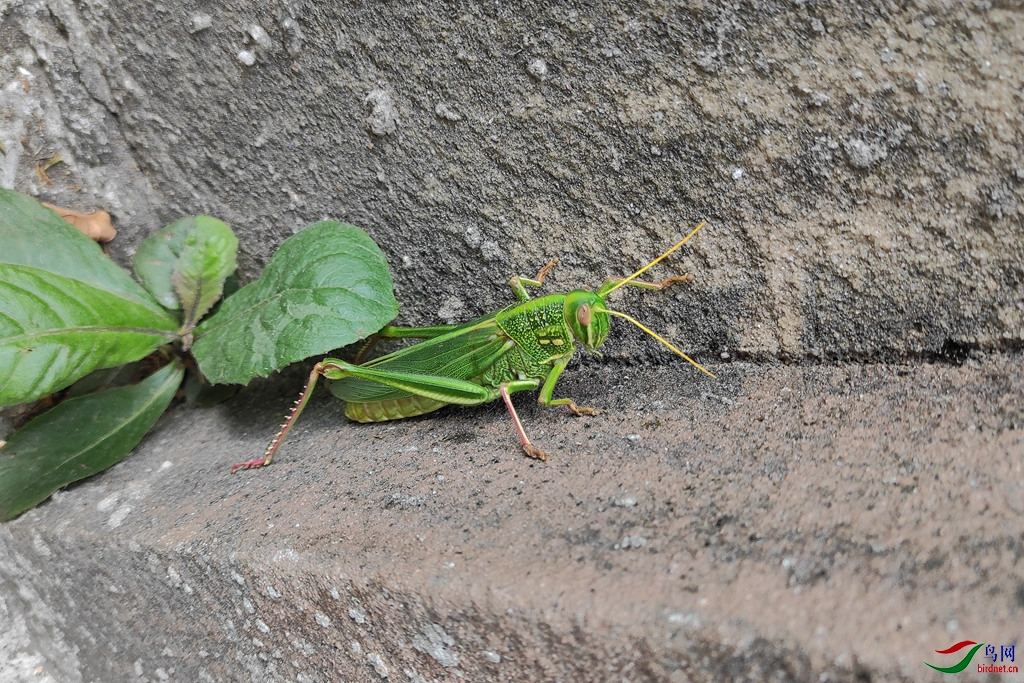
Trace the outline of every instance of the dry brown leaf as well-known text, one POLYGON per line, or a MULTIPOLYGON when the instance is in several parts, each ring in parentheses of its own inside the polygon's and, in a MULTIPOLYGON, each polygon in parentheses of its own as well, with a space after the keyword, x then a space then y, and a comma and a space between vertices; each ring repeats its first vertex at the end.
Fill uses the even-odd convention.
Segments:
POLYGON ((101 210, 87 213, 57 206, 43 202, 43 205, 52 210, 69 223, 84 234, 94 240, 100 242, 110 242, 116 235, 116 230, 113 226, 109 212, 101 210))

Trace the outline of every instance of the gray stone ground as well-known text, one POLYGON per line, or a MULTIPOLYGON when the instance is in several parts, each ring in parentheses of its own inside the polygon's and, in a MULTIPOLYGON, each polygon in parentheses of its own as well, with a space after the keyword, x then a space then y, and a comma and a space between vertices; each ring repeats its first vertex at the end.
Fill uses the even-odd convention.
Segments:
POLYGON ((589 286, 636 268, 704 217, 711 225, 669 268, 693 271, 696 283, 675 293, 624 296, 624 306, 717 366, 724 378, 714 385, 690 374, 638 334, 618 328, 603 363, 587 362, 566 385, 579 399, 616 409, 588 422, 527 410, 532 430, 559 457, 542 467, 516 456, 498 407, 373 427, 345 425, 330 402, 318 402, 277 467, 231 479, 224 466, 259 449, 296 377, 261 384, 221 409, 199 413, 175 409, 133 458, 0 530, 0 680, 197 679, 437 679, 921 679, 929 652, 962 638, 1008 643, 1021 636, 1022 350, 1024 346, 1024 11, 1014 2, 767 2, 570 6, 546 3, 391 6, 297 2, 204 4, 21 0, 0 7, 0 182, 62 205, 110 210, 120 231, 112 252, 123 260, 146 233, 184 213, 208 212, 228 220, 241 236, 243 272, 253 274, 285 236, 324 216, 367 227, 389 255, 406 323, 465 319, 509 302, 505 280, 559 256, 553 287, 589 286), (62 160, 42 176, 36 169, 59 153, 62 160))

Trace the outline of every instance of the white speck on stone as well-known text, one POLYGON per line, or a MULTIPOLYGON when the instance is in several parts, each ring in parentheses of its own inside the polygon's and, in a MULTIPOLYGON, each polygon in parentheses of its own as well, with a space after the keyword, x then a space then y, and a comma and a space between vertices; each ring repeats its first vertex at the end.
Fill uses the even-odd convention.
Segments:
POLYGON ((237 58, 239 62, 246 66, 251 66, 255 64, 256 59, 255 55, 252 51, 246 50, 242 50, 237 53, 237 58))
POLYGON ((243 609, 246 613, 251 614, 255 613, 255 606, 249 598, 244 598, 242 602, 243 609))
POLYGON ((136 659, 133 664, 133 669, 136 676, 140 678, 144 675, 144 671, 141 659, 136 659))
POLYGON ((272 586, 268 585, 265 589, 267 596, 271 598, 276 600, 281 598, 281 593, 272 586))
POLYGON ((465 305, 461 298, 453 295, 446 298, 438 310, 437 315, 443 322, 452 323, 462 319, 465 308, 465 305))
POLYGON ((170 678, 169 674, 162 668, 157 668, 154 673, 157 678, 161 680, 169 680, 170 678))
POLYGON ((258 618, 255 623, 256 626, 259 631, 266 634, 270 632, 270 628, 265 622, 258 618))
POLYGON ((887 148, 882 143, 869 143, 861 139, 855 138, 849 138, 844 143, 844 148, 850 164, 857 168, 866 169, 885 159, 888 154, 887 148))
POLYGON ((41 557, 48 558, 52 556, 52 551, 37 531, 32 531, 32 544, 34 549, 41 557))
POLYGON ((810 104, 815 107, 819 108, 822 107, 830 101, 830 97, 825 93, 821 91, 814 91, 810 93, 810 104))
POLYGON ((448 121, 455 122, 459 121, 463 118, 460 114, 445 102, 439 102, 435 107, 434 111, 438 117, 448 121))
POLYGON ((160 472, 164 471, 172 467, 173 463, 170 460, 166 460, 161 463, 161 465, 158 470, 160 472))
POLYGON ((430 656, 441 665, 447 668, 457 667, 459 660, 459 655, 450 649, 454 644, 454 639, 437 624, 431 623, 425 626, 417 636, 413 637, 412 642, 414 649, 430 656))
POLYGON ((231 573, 231 578, 237 585, 241 586, 245 586, 245 578, 237 572, 233 571, 231 573))
POLYGON ((695 613, 684 613, 676 612, 668 615, 667 619, 670 624, 681 626, 688 629, 698 629, 702 623, 700 617, 695 613))
POLYGON ((494 664, 501 664, 502 658, 500 654, 496 652, 488 650, 484 650, 482 654, 487 661, 494 664))
POLYGON ((386 679, 389 677, 389 671, 387 666, 382 657, 376 653, 367 654, 367 660, 379 677, 386 679))
POLYGON ((108 528, 114 529, 120 526, 131 512, 133 508, 127 504, 122 504, 115 512, 111 514, 107 521, 108 528))
POLYGON ((181 577, 179 573, 174 567, 169 565, 166 570, 167 577, 169 582, 171 586, 176 588, 182 586, 182 581, 181 577))
POLYGON ((537 80, 545 80, 548 74, 548 67, 545 60, 540 58, 535 58, 528 63, 527 68, 528 73, 537 80))
POLYGON ((409 683, 431 683, 414 669, 407 668, 402 671, 408 679, 409 683))
POLYGON ((366 623, 367 619, 366 614, 360 609, 356 607, 348 609, 348 614, 351 619, 356 623, 361 625, 366 623))
POLYGON ((328 628, 331 624, 331 620, 328 616, 321 612, 317 611, 314 616, 314 618, 317 624, 324 628, 328 628))
POLYGON ((274 555, 274 562, 288 561, 294 563, 300 561, 300 556, 298 552, 291 548, 286 548, 279 551, 274 555))
POLYGON ((363 650, 361 645, 358 641, 352 640, 349 646, 350 650, 353 654, 357 655, 361 654, 363 650))
POLYGON ((272 41, 264 28, 257 24, 253 24, 248 29, 248 33, 256 45, 264 49, 269 49, 272 45, 272 41))
POLYGON ((332 599, 336 600, 340 600, 341 596, 339 591, 336 587, 332 587, 329 593, 332 599))
POLYGON ((625 438, 632 443, 638 443, 641 439, 640 434, 628 434, 625 438))
POLYGON ((633 549, 639 549, 645 547, 647 544, 647 540, 644 536, 636 535, 626 535, 622 540, 619 545, 620 548, 624 550, 633 549))
POLYGON ((280 21, 280 26, 285 35, 285 46, 291 56, 296 57, 302 53, 304 35, 300 25, 293 17, 286 17, 280 21))
POLYGON ((212 17, 208 14, 199 12, 192 15, 190 21, 189 31, 194 34, 210 28, 212 25, 212 17))
POLYGON ((637 505, 637 501, 635 497, 629 496, 625 496, 619 498, 612 501, 612 504, 617 507, 634 507, 637 505))
POLYGON ((957 619, 950 619, 946 624, 946 628, 947 632, 951 634, 955 634, 959 629, 959 625, 957 619))
POLYGON ((105 497, 96 504, 96 509, 100 512, 106 512, 112 509, 118 501, 120 496, 120 492, 115 492, 105 497))
POLYGON ((733 180, 739 180, 743 177, 745 172, 743 168, 735 167, 732 171, 731 176, 733 180))
POLYGON ((366 123, 371 133, 377 136, 383 136, 391 134, 397 130, 398 120, 397 112, 389 92, 382 89, 374 89, 364 98, 364 104, 370 105, 370 112, 366 119, 366 123))

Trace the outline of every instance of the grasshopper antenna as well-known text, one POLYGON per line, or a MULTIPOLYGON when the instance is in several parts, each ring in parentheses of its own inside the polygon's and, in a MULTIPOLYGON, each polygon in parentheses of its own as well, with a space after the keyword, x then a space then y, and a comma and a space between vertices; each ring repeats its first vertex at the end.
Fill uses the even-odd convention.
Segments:
POLYGON ((706 221, 702 221, 694 228, 682 239, 659 256, 629 276, 616 282, 612 287, 598 293, 603 299, 612 292, 626 285, 682 247, 706 225, 706 221))
POLYGON ((320 376, 324 373, 326 363, 320 362, 313 367, 306 384, 298 398, 294 403, 278 432, 262 456, 233 465, 230 470, 231 474, 244 469, 256 469, 270 464, 277 451, 283 443, 289 431, 293 427, 309 400, 320 376))
MULTIPOLYGON (((636 319, 629 315, 622 312, 605 308, 604 311, 611 315, 625 319, 655 339, 664 346, 677 355, 681 357, 700 371, 711 378, 716 378, 716 375, 701 364, 679 349, 665 338, 658 334, 636 319)), ((697 228, 698 231, 703 224, 697 228)), ((671 250, 665 254, 671 253, 671 250)))

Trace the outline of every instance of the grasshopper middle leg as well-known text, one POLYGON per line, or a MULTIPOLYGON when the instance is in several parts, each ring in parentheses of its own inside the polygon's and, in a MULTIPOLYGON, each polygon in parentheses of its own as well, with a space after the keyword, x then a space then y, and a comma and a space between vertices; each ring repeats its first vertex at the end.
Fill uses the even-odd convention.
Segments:
POLYGON ((520 276, 512 276, 508 283, 519 301, 527 301, 530 297, 524 286, 538 287, 542 286, 546 277, 557 263, 557 258, 552 258, 540 269, 534 278, 528 278, 520 276))

